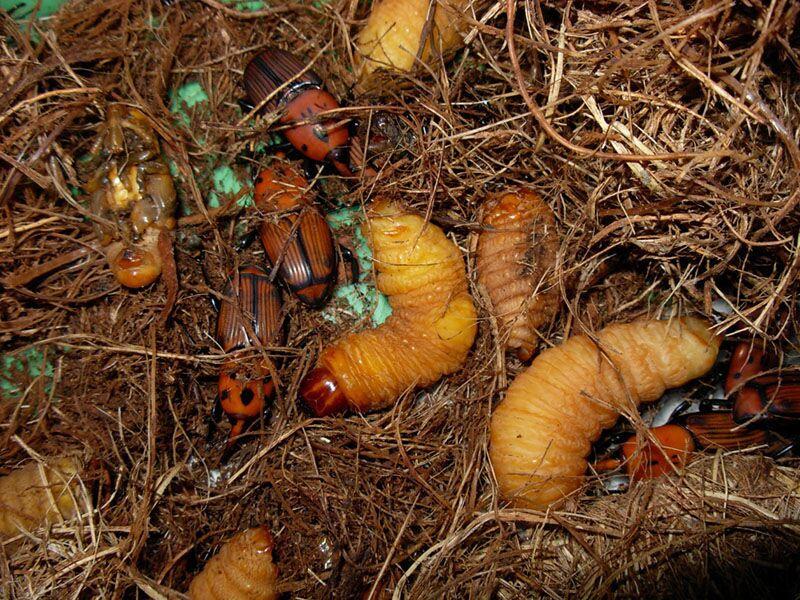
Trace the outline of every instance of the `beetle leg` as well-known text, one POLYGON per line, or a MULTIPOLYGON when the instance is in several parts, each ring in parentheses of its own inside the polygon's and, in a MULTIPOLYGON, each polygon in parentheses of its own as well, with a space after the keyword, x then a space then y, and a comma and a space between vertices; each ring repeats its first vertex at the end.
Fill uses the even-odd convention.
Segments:
POLYGON ((258 229, 252 229, 235 241, 234 248, 237 252, 241 252, 245 250, 251 246, 253 242, 257 239, 259 234, 258 229))
POLYGON ((216 395, 215 398, 210 417, 215 424, 221 420, 223 413, 221 402, 219 395, 216 395))
POLYGON ((226 451, 230 450, 236 443, 240 435, 244 432, 247 421, 243 419, 237 419, 233 424, 230 431, 228 439, 226 443, 226 451))
POLYGON ((354 283, 358 282, 360 275, 360 269, 358 261, 351 249, 343 243, 339 243, 338 247, 342 259, 339 263, 339 279, 340 283, 354 283))
POLYGON ((604 472, 616 470, 622 466, 622 461, 617 458, 607 458, 593 463, 592 467, 599 472, 604 472))
POLYGON ((249 113, 253 111, 255 107, 253 103, 246 99, 241 98, 236 101, 243 113, 249 113))
POLYGON ((769 454, 772 458, 778 459, 788 455, 794 451, 797 443, 796 439, 783 443, 774 450, 770 451, 769 454))

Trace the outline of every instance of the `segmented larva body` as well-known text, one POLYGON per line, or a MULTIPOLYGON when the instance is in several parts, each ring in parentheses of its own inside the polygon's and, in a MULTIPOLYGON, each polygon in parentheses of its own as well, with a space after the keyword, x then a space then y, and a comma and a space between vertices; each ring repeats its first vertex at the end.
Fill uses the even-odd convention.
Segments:
POLYGON ((346 336, 323 350, 318 365, 301 383, 301 394, 316 413, 322 415, 347 409, 363 412, 388 407, 406 390, 416 387, 425 387, 461 367, 476 336, 476 311, 468 289, 464 262, 459 248, 436 226, 390 202, 378 200, 372 207, 362 231, 370 242, 378 272, 377 288, 388 297, 393 312, 387 321, 379 327, 346 336))
MULTIPOLYGON (((357 57, 361 83, 368 83, 370 75, 376 70, 381 68, 399 71, 411 71, 415 64, 431 4, 430 0, 378 0, 373 6, 366 23, 357 38, 357 57)), ((433 24, 420 56, 421 62, 429 64, 435 56, 448 54, 459 48, 463 41, 464 15, 470 0, 434 0, 433 24)))
POLYGON ((80 491, 77 478, 80 468, 80 462, 74 458, 64 457, 53 459, 46 463, 32 462, 0 479, 0 537, 11 537, 23 530, 32 530, 42 526, 47 526, 74 518, 80 511, 78 500, 80 491))
POLYGON ((505 399, 493 414, 490 427, 490 457, 501 493, 519 507, 544 508, 566 496, 581 485, 592 443, 597 440, 602 430, 613 425, 622 412, 634 410, 640 403, 657 400, 668 388, 679 386, 707 372, 715 362, 721 340, 710 331, 704 321, 690 317, 668 321, 644 320, 631 323, 610 325, 597 334, 598 345, 584 335, 573 336, 560 345, 542 352, 525 371, 518 376, 509 388, 505 399))
POLYGON ((488 294, 493 314, 498 318, 501 338, 506 348, 516 350, 521 360, 529 360, 535 349, 538 329, 549 324, 558 312, 559 298, 558 288, 548 278, 552 271, 559 245, 554 216, 548 205, 533 191, 522 188, 492 197, 485 205, 482 221, 483 229, 478 239, 477 254, 478 281, 488 294))
POLYGON ((280 595, 277 588, 278 568, 272 558, 273 542, 271 534, 265 526, 248 529, 239 533, 223 545, 218 554, 209 560, 201 572, 191 582, 188 594, 192 600, 276 600, 280 595))

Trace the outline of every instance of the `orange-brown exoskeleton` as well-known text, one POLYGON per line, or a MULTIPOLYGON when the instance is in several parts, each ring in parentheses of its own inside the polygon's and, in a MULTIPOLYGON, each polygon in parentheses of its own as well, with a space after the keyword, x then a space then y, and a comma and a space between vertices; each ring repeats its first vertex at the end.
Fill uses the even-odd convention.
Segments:
POLYGON ((267 214, 260 225, 260 237, 270 263, 277 266, 279 276, 293 294, 308 306, 319 307, 328 300, 336 282, 338 258, 331 229, 321 212, 315 207, 305 178, 293 164, 276 160, 270 167, 262 170, 255 181, 255 200, 257 208, 267 214))
POLYGON ((800 372, 779 374, 769 374, 756 378, 743 387, 737 394, 734 404, 734 416, 737 422, 742 423, 758 418, 765 418, 769 420, 788 420, 793 421, 800 420, 800 372))
POLYGON ((624 464, 627 473, 634 479, 652 478, 674 472, 674 468, 681 468, 686 465, 692 453, 699 448, 735 449, 751 447, 765 443, 767 438, 766 431, 737 427, 731 411, 713 411, 704 413, 694 413, 680 417, 677 423, 672 423, 648 429, 646 437, 642 440, 634 433, 622 446, 621 451, 623 459, 606 459, 595 463, 594 468, 600 471, 615 469, 624 464))
POLYGON ((393 313, 381 326, 348 335, 325 347, 315 368, 307 374, 300 386, 300 395, 316 415, 323 416, 347 410, 365 412, 388 407, 406 390, 431 385, 444 375, 457 371, 464 363, 477 331, 476 312, 468 287, 464 261, 459 248, 440 228, 393 202, 378 198, 370 209, 362 231, 370 242, 378 272, 377 288, 388 297, 393 313))
POLYGON ((190 600, 276 600, 280 595, 278 587, 279 570, 273 559, 273 538, 267 527, 261 526, 240 532, 222 546, 218 554, 211 558, 200 573, 191 582, 188 593, 190 600))
POLYGON ((660 398, 666 389, 679 386, 707 372, 715 362, 721 341, 701 319, 686 317, 668 321, 644 320, 626 324, 613 324, 599 331, 593 338, 577 335, 539 354, 528 369, 518 375, 492 416, 490 428, 490 459, 501 493, 518 506, 541 509, 561 500, 581 485, 592 443, 598 439, 602 430, 611 426, 622 412, 632 411, 642 402, 650 402, 660 398))
POLYGON ((322 79, 301 60, 289 52, 275 48, 267 48, 249 62, 244 71, 244 84, 248 97, 257 106, 266 100, 266 109, 282 111, 280 123, 290 126, 284 132, 288 141, 305 156, 316 161, 329 161, 342 175, 351 176, 352 172, 349 166, 349 129, 337 115, 327 115, 320 120, 319 115, 340 107, 336 98, 324 89, 322 79))
POLYGON ((736 345, 731 357, 729 367, 724 386, 725 393, 729 394, 735 387, 761 373, 766 367, 766 361, 767 359, 765 345, 761 342, 748 343, 746 342, 741 342, 736 345))
POLYGON ((498 319, 501 339, 506 348, 515 350, 520 359, 527 361, 533 354, 538 336, 537 331, 550 323, 558 312, 560 292, 551 277, 559 245, 554 216, 548 205, 534 191, 524 188, 496 195, 485 204, 482 222, 483 229, 478 239, 477 252, 477 268, 478 280, 488 294, 492 311, 498 319))
MULTIPOLYGON (((270 282, 266 272, 256 267, 244 267, 229 284, 220 307, 217 324, 216 339, 225 352, 230 352, 258 344, 266 347, 280 341, 282 331, 282 310, 280 293, 277 287, 270 282)), ((224 411, 232 425, 228 443, 229 449, 237 435, 241 434, 247 425, 261 416, 275 392, 275 387, 267 368, 260 362, 248 370, 242 363, 228 362, 222 366, 218 381, 218 394, 215 412, 224 411)))
POLYGON ((14 536, 23 531, 27 531, 72 519, 80 513, 82 495, 78 479, 81 466, 77 459, 69 457, 60 457, 41 463, 33 462, 0 478, 0 540, 14 536))
POLYGON ((108 107, 106 120, 92 149, 93 158, 102 162, 84 189, 92 195, 91 206, 95 229, 112 271, 120 283, 126 287, 137 288, 147 286, 158 278, 161 272, 163 259, 158 243, 160 235, 175 228, 176 193, 171 175, 160 154, 159 142, 147 117, 138 109, 122 104, 113 104, 108 107))
POLYGON ((776 362, 776 357, 767 354, 763 342, 752 343, 742 342, 736 346, 732 356, 725 384, 725 393, 734 393, 734 407, 733 412, 736 422, 742 423, 756 419, 779 420, 800 420, 800 372, 794 371, 771 373, 759 376, 759 374, 768 369, 776 362))
POLYGON ((668 424, 648 430, 648 437, 642 445, 637 441, 636 434, 623 444, 622 451, 627 472, 634 480, 646 478, 654 478, 664 474, 673 473, 675 468, 683 468, 696 448, 693 437, 689 431, 677 425, 668 424))

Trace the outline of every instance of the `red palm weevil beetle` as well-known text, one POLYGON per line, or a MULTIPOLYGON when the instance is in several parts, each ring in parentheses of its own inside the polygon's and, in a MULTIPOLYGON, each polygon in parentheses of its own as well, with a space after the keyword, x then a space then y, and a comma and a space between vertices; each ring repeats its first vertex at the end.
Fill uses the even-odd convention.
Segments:
MULTIPOLYGON (((278 342, 282 336, 282 311, 280 290, 270 281, 266 271, 253 266, 240 269, 238 276, 232 277, 225 291, 225 296, 219 309, 216 332, 217 341, 226 353, 255 345, 253 337, 264 347, 278 342)), ((218 392, 215 415, 223 411, 233 425, 228 440, 228 447, 232 446, 234 440, 244 429, 246 425, 259 417, 264 411, 275 390, 274 382, 270 379, 268 369, 260 362, 249 372, 241 363, 227 362, 222 366, 218 381, 218 392)))
POLYGON ((335 97, 324 89, 322 79, 301 60, 289 52, 275 48, 267 48, 249 62, 244 71, 244 85, 250 101, 257 105, 266 101, 265 107, 270 110, 279 110, 283 112, 280 122, 287 125, 298 124, 285 129, 285 136, 292 145, 305 156, 316 161, 328 161, 344 176, 353 176, 349 163, 349 132, 347 126, 333 118, 317 119, 319 114, 339 108, 339 104, 335 97))
POLYGON ((276 159, 271 166, 262 170, 256 178, 254 194, 256 206, 267 214, 260 225, 260 237, 270 262, 278 267, 278 273, 290 291, 308 306, 319 307, 328 300, 336 282, 338 257, 330 227, 322 214, 313 204, 308 189, 308 182, 294 164, 276 159))

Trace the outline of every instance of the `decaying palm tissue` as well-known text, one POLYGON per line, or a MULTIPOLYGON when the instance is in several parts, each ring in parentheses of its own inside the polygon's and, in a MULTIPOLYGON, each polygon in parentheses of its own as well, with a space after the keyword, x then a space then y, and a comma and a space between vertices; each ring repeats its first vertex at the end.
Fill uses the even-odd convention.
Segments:
POLYGON ((800 10, 794 2, 474 0, 154 0, 110 3, 99 0, 13 0, 0 8, 0 598, 382 599, 477 598, 794 598, 800 593, 800 265, 800 10))

